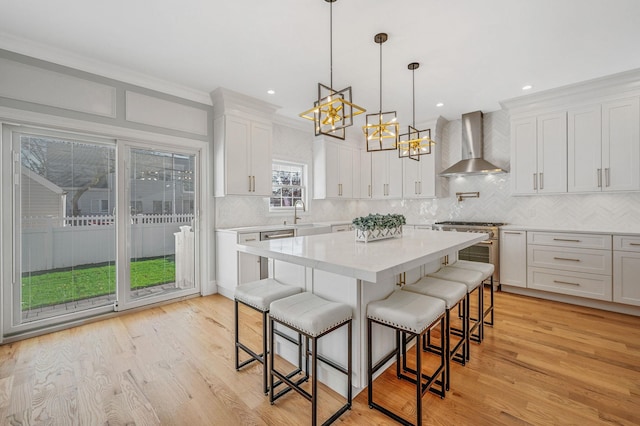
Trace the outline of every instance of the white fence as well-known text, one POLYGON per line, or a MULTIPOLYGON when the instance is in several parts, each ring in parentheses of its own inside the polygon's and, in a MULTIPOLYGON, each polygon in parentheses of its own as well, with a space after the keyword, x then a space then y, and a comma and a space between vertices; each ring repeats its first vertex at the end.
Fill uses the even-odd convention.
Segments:
MULTIPOLYGON (((54 217, 22 217, 22 272, 34 272, 82 265, 115 261, 115 216, 105 215, 103 216, 85 216, 58 218, 54 217)), ((175 241, 174 232, 179 231, 181 225, 192 225, 193 214, 180 214, 178 215, 137 215, 132 218, 130 226, 130 252, 132 258, 146 258, 175 254, 175 241)))

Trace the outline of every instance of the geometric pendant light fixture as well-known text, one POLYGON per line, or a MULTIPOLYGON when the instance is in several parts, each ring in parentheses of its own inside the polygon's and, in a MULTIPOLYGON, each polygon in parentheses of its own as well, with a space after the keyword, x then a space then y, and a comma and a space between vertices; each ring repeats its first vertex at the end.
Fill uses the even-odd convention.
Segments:
POLYGON ((362 127, 366 140, 366 147, 368 152, 385 151, 397 149, 399 126, 397 119, 397 114, 395 111, 387 112, 383 112, 382 107, 382 44, 388 40, 388 35, 384 33, 375 34, 374 41, 380 45, 380 94, 379 113, 366 114, 366 125, 362 127))
POLYGON ((345 128, 353 125, 353 117, 367 111, 359 106, 352 103, 352 92, 350 86, 341 90, 333 90, 333 58, 332 49, 333 43, 332 30, 333 26, 332 19, 332 9, 333 3, 338 0, 324 0, 330 4, 330 87, 318 82, 318 96, 312 108, 300 114, 300 117, 314 121, 315 136, 325 135, 345 140, 345 128))
POLYGON ((408 126, 408 132, 399 136, 398 148, 399 158, 409 158, 413 160, 419 161, 421 155, 431 154, 431 146, 435 143, 431 138, 431 129, 421 130, 417 130, 415 127, 415 70, 419 68, 419 63, 413 62, 408 65, 408 69, 412 71, 412 82, 413 118, 412 125, 408 126))

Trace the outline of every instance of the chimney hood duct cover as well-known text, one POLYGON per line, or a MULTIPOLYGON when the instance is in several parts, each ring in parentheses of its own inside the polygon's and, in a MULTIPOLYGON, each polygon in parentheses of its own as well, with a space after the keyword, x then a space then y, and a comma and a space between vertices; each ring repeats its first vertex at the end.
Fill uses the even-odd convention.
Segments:
POLYGON ((507 172, 483 159, 483 115, 481 111, 476 111, 462 115, 462 160, 456 163, 439 174, 444 177, 466 175, 479 175, 507 172))

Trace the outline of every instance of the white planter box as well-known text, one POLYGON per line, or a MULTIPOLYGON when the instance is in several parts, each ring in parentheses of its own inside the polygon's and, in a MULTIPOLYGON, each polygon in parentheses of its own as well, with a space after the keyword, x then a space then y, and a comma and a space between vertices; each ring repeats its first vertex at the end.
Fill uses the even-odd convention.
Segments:
POLYGON ((380 240, 389 238, 400 237, 402 236, 402 226, 392 228, 385 228, 370 230, 363 230, 355 229, 355 237, 356 241, 361 241, 365 242, 380 240))

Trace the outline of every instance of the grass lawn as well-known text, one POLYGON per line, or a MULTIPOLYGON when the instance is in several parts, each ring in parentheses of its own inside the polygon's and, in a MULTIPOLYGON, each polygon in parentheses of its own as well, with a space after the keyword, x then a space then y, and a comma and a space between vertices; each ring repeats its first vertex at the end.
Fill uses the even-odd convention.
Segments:
MULTIPOLYGON (((116 273, 114 264, 102 264, 100 265, 89 265, 68 269, 32 274, 25 274, 22 278, 22 309, 25 310, 115 293, 116 273)), ((175 266, 174 257, 168 258, 154 258, 131 262, 131 289, 136 289, 168 283, 175 281, 175 266)))

